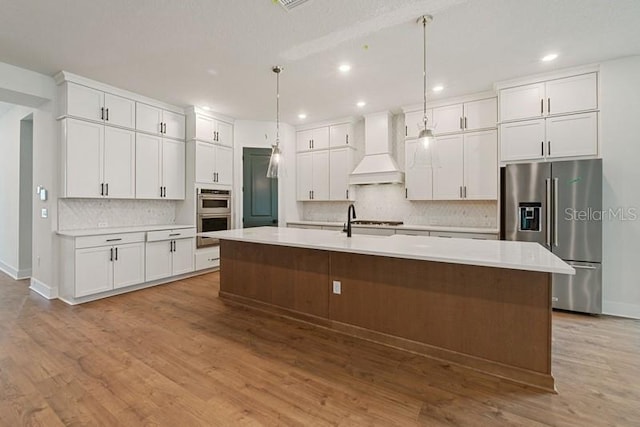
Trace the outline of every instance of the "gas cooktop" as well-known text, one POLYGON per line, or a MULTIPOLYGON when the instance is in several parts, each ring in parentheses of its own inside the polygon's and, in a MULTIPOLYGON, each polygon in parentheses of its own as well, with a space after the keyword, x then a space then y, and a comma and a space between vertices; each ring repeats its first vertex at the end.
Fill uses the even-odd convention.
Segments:
POLYGON ((365 220, 355 220, 350 222, 352 223, 350 224, 357 225, 371 225, 390 226, 394 226, 403 225, 403 221, 387 221, 365 220))

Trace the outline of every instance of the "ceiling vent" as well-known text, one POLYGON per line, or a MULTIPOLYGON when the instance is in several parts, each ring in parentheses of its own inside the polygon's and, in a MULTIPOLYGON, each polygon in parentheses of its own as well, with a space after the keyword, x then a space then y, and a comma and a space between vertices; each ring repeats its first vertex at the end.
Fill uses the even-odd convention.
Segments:
POLYGON ((301 5, 307 2, 309 0, 278 0, 278 3, 282 6, 288 11, 292 10, 296 7, 301 5))

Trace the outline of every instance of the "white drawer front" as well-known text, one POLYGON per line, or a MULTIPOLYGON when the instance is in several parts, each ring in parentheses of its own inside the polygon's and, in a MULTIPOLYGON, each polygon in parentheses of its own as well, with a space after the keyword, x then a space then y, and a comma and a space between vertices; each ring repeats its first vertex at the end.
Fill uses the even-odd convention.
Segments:
POLYGON ((186 238, 195 237, 196 229, 194 228, 190 228, 188 229, 166 230, 147 232, 147 241, 149 242, 167 240, 172 240, 186 238))
POLYGON ((204 251, 198 251, 195 255, 195 270, 202 270, 219 267, 220 263, 220 251, 219 247, 215 247, 204 251))
POLYGON ((75 244, 76 249, 104 246, 110 246, 128 243, 144 242, 145 234, 144 232, 140 232, 136 233, 125 233, 104 235, 76 237, 75 244))

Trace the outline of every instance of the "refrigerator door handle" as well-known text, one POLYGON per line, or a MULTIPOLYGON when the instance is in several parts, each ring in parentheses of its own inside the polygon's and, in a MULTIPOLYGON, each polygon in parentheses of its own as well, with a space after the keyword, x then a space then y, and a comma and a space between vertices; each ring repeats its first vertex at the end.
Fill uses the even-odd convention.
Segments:
POLYGON ((557 210, 558 206, 558 187, 559 179, 554 177, 553 199, 554 197, 553 213, 554 223, 553 228, 554 228, 553 232, 553 236, 554 246, 558 247, 558 214, 557 210))
POLYGON ((548 177, 546 180, 545 178, 546 192, 545 196, 546 198, 546 212, 545 231, 546 233, 545 238, 545 243, 548 248, 551 248, 551 226, 552 222, 551 217, 551 181, 548 177))
POLYGON ((593 270, 597 270, 597 267, 586 265, 575 264, 571 264, 570 263, 571 267, 578 269, 593 270))

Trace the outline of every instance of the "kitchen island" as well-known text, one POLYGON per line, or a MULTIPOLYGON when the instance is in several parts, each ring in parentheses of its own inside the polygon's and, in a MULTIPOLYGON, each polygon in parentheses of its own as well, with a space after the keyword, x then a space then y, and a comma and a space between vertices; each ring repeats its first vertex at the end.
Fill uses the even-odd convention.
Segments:
POLYGON ((264 310, 310 322, 345 333, 446 361, 514 381, 550 391, 554 391, 554 380, 551 371, 551 274, 575 274, 572 268, 537 243, 456 239, 399 235, 387 236, 356 236, 349 238, 342 233, 334 231, 260 227, 202 234, 221 239, 220 297, 264 310))

